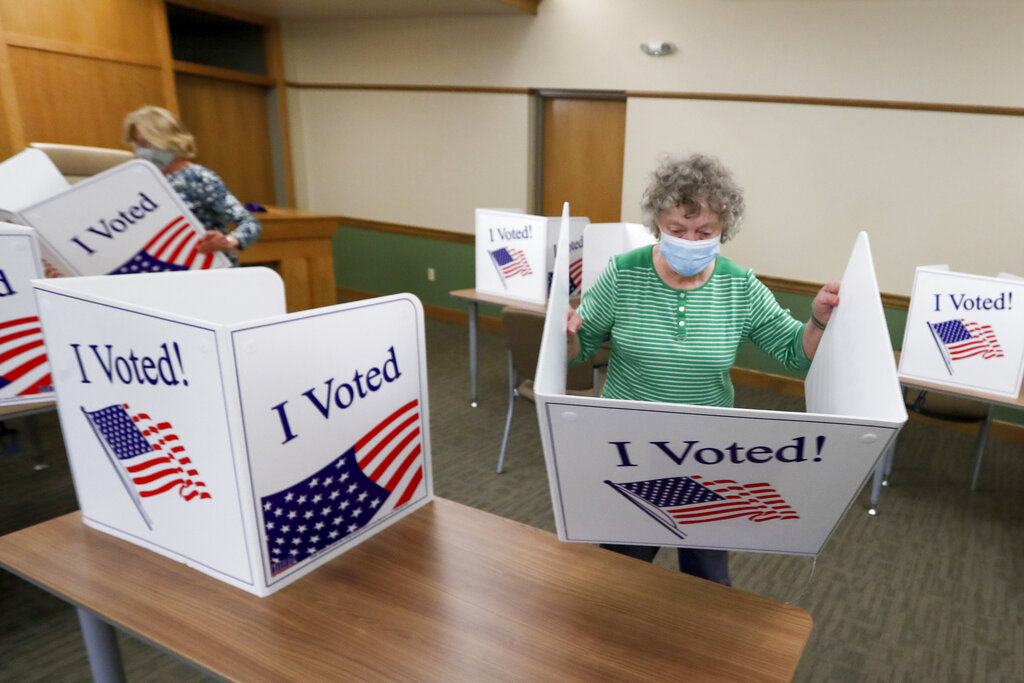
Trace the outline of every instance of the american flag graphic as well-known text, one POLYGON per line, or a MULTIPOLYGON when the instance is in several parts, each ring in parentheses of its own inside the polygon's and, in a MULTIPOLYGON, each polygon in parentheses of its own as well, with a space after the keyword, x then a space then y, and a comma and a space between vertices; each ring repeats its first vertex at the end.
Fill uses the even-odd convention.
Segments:
POLYGON ((381 519, 412 500, 423 480, 423 465, 420 420, 418 401, 414 399, 391 414, 370 430, 349 449, 307 478, 285 489, 261 498, 266 541, 266 552, 274 575, 332 548, 377 519, 381 519))
POLYGON ((695 475, 623 483, 605 482, 614 489, 681 538, 686 538, 679 525, 711 522, 741 518, 756 522, 795 519, 799 518, 795 510, 789 506, 772 486, 766 483, 740 484, 733 480, 726 479, 703 481, 701 476, 695 475))
POLYGON ((532 274, 528 261, 523 251, 513 248, 503 247, 492 251, 488 251, 494 264, 503 283, 507 288, 506 279, 510 277, 520 276, 524 276, 532 274))
POLYGON ((52 382, 39 319, 35 315, 0 322, 0 396, 28 396, 53 391, 52 382))
POLYGON ((569 273, 569 293, 572 294, 576 292, 581 286, 582 280, 583 260, 581 258, 570 262, 569 273))
POLYGON ((131 413, 128 404, 116 404, 94 411, 82 411, 148 526, 152 529, 152 522, 142 506, 140 500, 175 491, 182 500, 191 501, 212 498, 206 486, 169 422, 155 420, 145 413, 131 413))
POLYGON ((182 216, 178 216, 160 231, 136 254, 128 261, 108 274, 124 274, 187 270, 194 267, 198 269, 210 269, 215 257, 213 253, 203 255, 198 253, 201 237, 198 231, 182 216))
POLYGON ((953 374, 952 361, 960 360, 980 355, 985 359, 1004 357, 1004 353, 990 325, 982 325, 975 322, 968 322, 962 319, 955 319, 939 323, 927 323, 949 373, 953 374))

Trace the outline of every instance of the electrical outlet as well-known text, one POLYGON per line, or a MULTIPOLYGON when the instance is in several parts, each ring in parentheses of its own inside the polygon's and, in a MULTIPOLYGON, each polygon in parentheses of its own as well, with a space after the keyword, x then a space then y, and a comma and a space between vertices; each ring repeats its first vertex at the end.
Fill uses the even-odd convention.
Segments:
POLYGON ((430 282, 434 282, 436 279, 436 275, 434 267, 427 267, 427 280, 430 282))

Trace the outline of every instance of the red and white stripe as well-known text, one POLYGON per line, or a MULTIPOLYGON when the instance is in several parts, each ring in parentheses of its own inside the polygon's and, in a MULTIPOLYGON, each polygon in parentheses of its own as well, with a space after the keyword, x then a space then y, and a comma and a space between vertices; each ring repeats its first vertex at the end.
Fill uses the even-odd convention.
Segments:
MULTIPOLYGON (((177 488, 180 496, 186 500, 211 498, 204 482, 199 479, 199 474, 169 422, 157 422, 144 413, 133 414, 129 413, 133 421, 152 448, 152 452, 140 455, 122 462, 142 497, 151 497, 177 488)), ((124 403, 126 411, 130 407, 124 403)))
POLYGON ((583 260, 581 258, 570 262, 569 275, 571 286, 570 290, 575 290, 581 286, 581 279, 583 267, 583 260))
POLYGON ((413 497, 423 480, 422 445, 418 400, 414 399, 394 412, 355 444, 355 457, 360 468, 371 480, 393 493, 380 510, 386 512, 402 506, 413 497))
POLYGON ((952 344, 948 347, 951 360, 958 360, 978 355, 982 355, 986 359, 995 358, 1004 356, 1002 349, 990 325, 981 325, 975 322, 962 321, 964 326, 973 338, 952 344))
POLYGON ((52 383, 46 351, 38 317, 29 316, 0 323, 0 376, 9 383, 0 389, 0 398, 18 396, 27 396, 42 393, 44 388, 50 390, 52 383))
MULTIPOLYGON (((717 480, 699 483, 723 497, 727 500, 665 509, 680 524, 700 523, 738 518, 748 518, 752 521, 761 522, 779 519, 800 519, 795 510, 787 504, 774 488, 766 483, 757 483, 741 485, 733 480, 717 480)), ((690 478, 700 481, 700 477, 696 475, 690 478)))
POLYGON ((202 255, 198 253, 198 248, 201 242, 201 238, 196 230, 186 221, 184 216, 178 216, 160 231, 144 246, 144 250, 152 257, 165 262, 183 266, 187 268, 207 269, 212 266, 214 259, 214 253, 202 255))

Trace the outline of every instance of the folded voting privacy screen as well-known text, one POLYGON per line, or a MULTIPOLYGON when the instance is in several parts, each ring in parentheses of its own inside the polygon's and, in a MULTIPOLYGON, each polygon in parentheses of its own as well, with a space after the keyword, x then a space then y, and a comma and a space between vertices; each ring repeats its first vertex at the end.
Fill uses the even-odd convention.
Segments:
POLYGON ((58 394, 58 412, 84 523, 151 549, 257 595, 268 595, 432 499, 426 369, 422 309, 417 298, 404 294, 285 315, 282 280, 268 268, 249 268, 194 272, 38 280, 34 283, 58 394))
POLYGON ((585 227, 583 241, 582 274, 581 288, 584 293, 593 283, 612 257, 639 247, 655 243, 656 239, 644 225, 628 223, 594 223, 585 227))
POLYGON ((35 228, 39 237, 43 261, 48 274, 67 275, 121 274, 218 268, 231 266, 229 260, 221 253, 199 254, 198 247, 205 230, 160 172, 149 162, 133 159, 41 199, 33 188, 37 200, 10 211, 15 221, 35 228))
POLYGON ((905 377, 948 386, 953 389, 983 392, 1014 398, 1019 395, 1024 374, 1024 281, 1009 274, 990 277, 950 271, 946 266, 917 267, 900 360, 900 371, 905 377))
MULTIPOLYGON (((475 209, 475 288, 480 292, 541 304, 545 303, 551 281, 561 219, 530 215, 519 211, 503 209, 475 209)), ((568 238, 569 268, 565 276, 570 295, 579 296, 583 267, 583 233, 590 220, 584 217, 568 218, 568 238)))
MULTIPOLYGON (((886 447, 893 441, 906 418, 866 236, 862 233, 854 246, 840 292, 841 304, 834 312, 806 381, 808 413, 720 408, 571 396, 565 394, 567 290, 561 286, 552 289, 535 385, 538 415, 559 537, 566 541, 656 545, 817 555, 886 447)), ((555 283, 568 264, 562 258, 555 264, 555 283)))
POLYGON ((42 270, 33 232, 30 228, 0 222, 0 407, 53 401, 53 386, 31 281, 42 276, 42 270))

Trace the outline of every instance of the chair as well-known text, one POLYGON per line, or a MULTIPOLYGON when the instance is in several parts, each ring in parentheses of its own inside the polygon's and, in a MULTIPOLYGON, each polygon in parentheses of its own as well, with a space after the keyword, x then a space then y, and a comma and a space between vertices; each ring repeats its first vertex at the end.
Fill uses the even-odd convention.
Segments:
MULTIPOLYGON (((908 411, 936 419, 961 423, 980 423, 975 448, 975 461, 970 490, 975 491, 985 448, 991 417, 991 408, 988 403, 928 390, 915 388, 904 388, 904 402, 908 411)), ((875 515, 881 487, 888 486, 888 481, 892 471, 895 452, 895 444, 891 444, 875 471, 869 514, 875 515)))
POLYGON ((981 423, 975 445, 975 463, 971 481, 970 490, 975 490, 989 430, 987 425, 991 420, 991 407, 989 403, 938 392, 919 389, 907 389, 905 396, 905 401, 910 411, 934 418, 953 422, 968 423, 981 423))
MULTIPOLYGON (((506 347, 508 352, 509 400, 506 422, 497 468, 498 473, 503 472, 503 465, 517 395, 534 402, 533 380, 535 376, 545 317, 542 313, 514 307, 505 307, 501 313, 506 347)), ((592 360, 568 368, 566 385, 568 393, 579 395, 599 395, 603 375, 602 368, 595 368, 592 360)))
POLYGON ((33 142, 28 145, 32 148, 43 151, 70 183, 74 183, 135 158, 132 153, 125 150, 65 144, 33 142))

